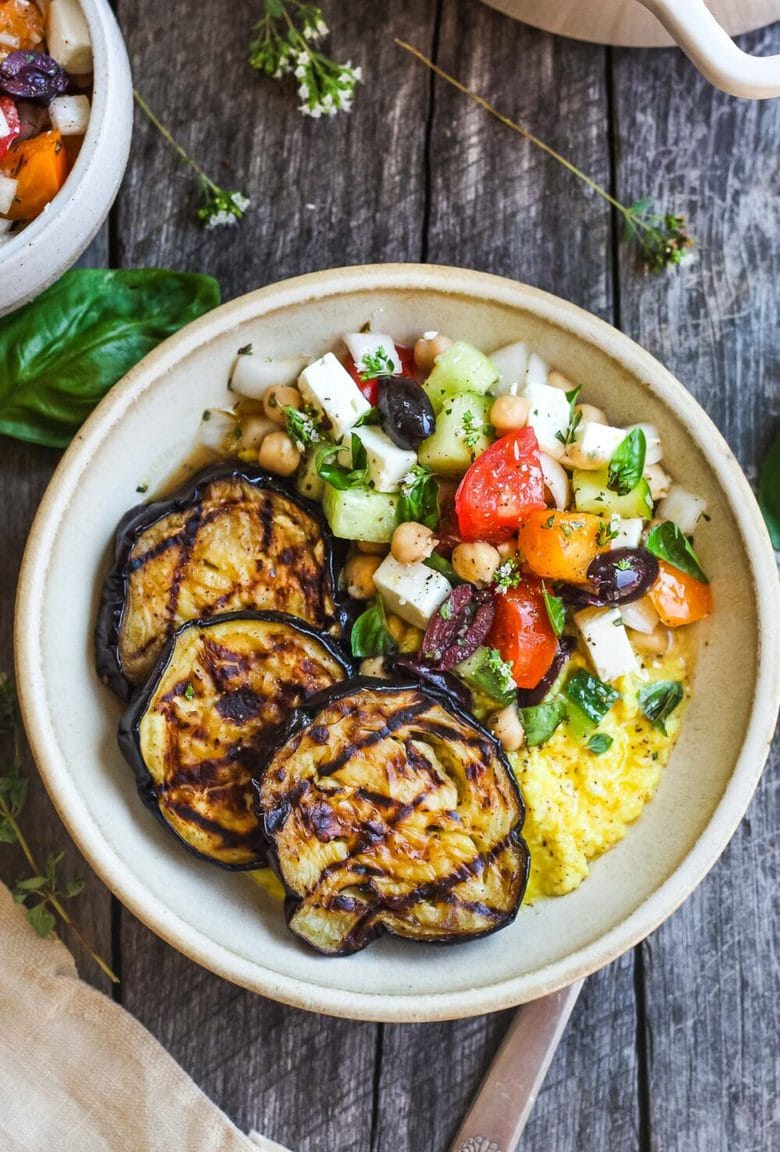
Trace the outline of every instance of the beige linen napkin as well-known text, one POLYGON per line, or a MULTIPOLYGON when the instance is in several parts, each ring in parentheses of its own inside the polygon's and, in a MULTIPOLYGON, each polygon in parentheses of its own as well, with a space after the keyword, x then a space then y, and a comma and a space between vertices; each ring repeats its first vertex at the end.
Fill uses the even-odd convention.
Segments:
POLYGON ((247 1138, 196 1086, 157 1041, 124 1009, 79 979, 72 956, 55 936, 41 940, 27 923, 22 909, 14 905, 9 890, 0 884, 0 1149, 4 1152, 258 1152, 287 1152, 281 1146, 254 1133, 247 1138))

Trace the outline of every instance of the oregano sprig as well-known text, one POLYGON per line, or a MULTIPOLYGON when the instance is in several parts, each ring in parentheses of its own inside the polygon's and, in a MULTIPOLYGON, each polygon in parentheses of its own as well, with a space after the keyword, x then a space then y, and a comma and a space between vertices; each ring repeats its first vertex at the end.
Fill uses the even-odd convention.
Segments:
POLYGON ((395 38, 396 45, 413 55, 437 75, 468 97, 500 122, 551 156, 615 209, 624 221, 624 240, 636 244, 645 271, 658 272, 681 264, 686 252, 695 242, 687 232, 684 217, 672 214, 655 212, 650 198, 644 198, 629 206, 624 205, 578 167, 522 125, 503 114, 483 97, 446 72, 421 52, 405 41, 395 38))
POLYGON ((15 685, 7 676, 0 674, 0 749, 7 757, 0 775, 0 843, 19 846, 27 864, 30 874, 17 881, 13 891, 13 901, 24 906, 27 920, 41 938, 45 938, 54 930, 57 916, 68 926, 86 952, 113 983, 118 983, 118 978, 109 966, 94 950, 74 922, 64 903, 76 897, 83 889, 84 881, 80 879, 61 880, 58 876, 58 867, 64 853, 48 853, 45 866, 41 868, 18 822, 27 796, 28 782, 22 771, 21 728, 15 685))

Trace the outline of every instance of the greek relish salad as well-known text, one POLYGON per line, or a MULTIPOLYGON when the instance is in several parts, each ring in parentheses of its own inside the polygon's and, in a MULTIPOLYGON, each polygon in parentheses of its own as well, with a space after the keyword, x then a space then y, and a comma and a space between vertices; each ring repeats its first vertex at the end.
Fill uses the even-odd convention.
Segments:
POLYGON ((40 215, 61 189, 78 155, 89 121, 93 61, 88 27, 78 0, 0 0, 0 242, 40 215))
MULTIPOLYGON (((594 731, 621 696, 621 683, 670 651, 676 631, 712 612, 711 587, 693 548, 692 535, 706 511, 706 502, 668 474, 659 430, 649 422, 618 427, 568 379, 519 342, 486 355, 471 343, 428 331, 408 350, 387 334, 364 331, 346 334, 342 354, 329 353, 306 365, 254 356, 251 346, 240 351, 229 387, 240 397, 234 409, 205 412, 204 436, 211 445, 281 476, 296 477, 298 492, 320 502, 333 535, 352 544, 342 577, 351 600, 364 608, 355 617, 349 642, 363 674, 382 677, 391 664, 460 689, 509 752, 542 745, 564 724, 597 756, 613 739, 594 731)), ((660 731, 685 696, 682 682, 650 680, 638 689, 638 711, 660 731)))

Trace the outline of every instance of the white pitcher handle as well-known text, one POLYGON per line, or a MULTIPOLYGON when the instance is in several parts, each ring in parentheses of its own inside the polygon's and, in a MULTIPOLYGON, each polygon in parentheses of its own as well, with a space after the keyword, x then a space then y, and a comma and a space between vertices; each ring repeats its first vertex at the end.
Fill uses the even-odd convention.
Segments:
POLYGON ((712 84, 735 96, 757 99, 780 96, 780 54, 769 57, 754 57, 742 51, 731 39, 706 6, 705 0, 640 0, 659 20, 697 67, 712 84))

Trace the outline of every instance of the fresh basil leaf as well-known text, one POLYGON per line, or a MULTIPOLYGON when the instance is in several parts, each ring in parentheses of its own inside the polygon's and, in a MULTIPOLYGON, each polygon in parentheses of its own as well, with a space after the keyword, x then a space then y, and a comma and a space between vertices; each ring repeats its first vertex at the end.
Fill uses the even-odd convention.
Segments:
POLYGON ((352 426, 354 428, 365 426, 372 426, 380 424, 380 414, 378 408, 372 407, 359 416, 352 426))
POLYGON ((364 445, 361 439, 353 433, 351 439, 352 472, 362 474, 361 483, 365 482, 365 478, 368 466, 367 453, 364 445))
POLYGON ((0 433, 26 441, 54 447, 64 447, 104 394, 146 354, 178 329, 220 304, 220 290, 212 277, 151 268, 134 270, 79 269, 70 271, 34 301, 0 322, 0 433))
POLYGON ((686 574, 706 584, 709 582, 689 541, 679 527, 673 521, 665 521, 650 530, 645 546, 649 552, 686 574))
POLYGON ((333 487, 341 491, 365 485, 367 477, 366 455, 365 449, 358 437, 352 435, 352 454, 354 463, 356 456, 361 463, 358 467, 348 468, 338 463, 338 457, 345 450, 343 445, 327 444, 318 450, 315 462, 316 470, 320 477, 333 487))
POLYGON ((415 465, 402 483, 398 507, 398 522, 414 521, 433 529, 437 526, 440 518, 438 482, 429 469, 421 465, 415 465))
POLYGON ((539 746, 548 740, 562 722, 566 714, 566 704, 561 700, 553 700, 531 707, 520 709, 520 717, 525 733, 525 742, 527 746, 532 747, 539 746))
POLYGON ((613 737, 605 733, 594 733, 587 742, 587 748, 595 755, 601 755, 610 749, 613 743, 613 737))
POLYGON ((626 495, 634 489, 643 477, 646 455, 646 437, 642 428, 634 428, 618 446, 610 462, 607 483, 608 488, 622 496, 626 495))
POLYGON ((780 550, 780 433, 775 438, 761 466, 758 493, 760 507, 767 525, 774 548, 780 550))
POLYGON ((357 618, 352 627, 350 641, 353 656, 361 659, 390 653, 396 651, 396 644, 387 627, 386 617, 382 601, 378 597, 374 603, 357 618))
POLYGON ((548 592, 543 583, 542 587, 544 600, 549 620, 556 637, 560 637, 565 629, 566 619, 566 610, 565 605, 562 599, 548 592))
POLYGON ((454 588, 465 582, 457 575, 450 562, 440 554, 435 551, 422 562, 433 570, 439 572, 447 578, 454 588))
POLYGON ((32 907, 26 909, 26 917, 29 923, 34 929, 39 937, 44 938, 48 937, 55 928, 56 921, 54 915, 48 910, 45 900, 32 907))
POLYGON ((612 706, 620 697, 620 693, 584 669, 580 669, 573 674, 564 687, 564 691, 568 699, 592 721, 597 724, 602 720, 612 706))
POLYGON ((682 701, 684 694, 682 683, 675 681, 660 681, 641 687, 637 697, 640 709, 646 718, 665 735, 667 735, 665 723, 667 719, 682 701))
POLYGON ((513 678, 511 665, 504 661, 498 651, 492 647, 480 646, 471 656, 454 667, 453 671, 474 691, 487 697, 491 700, 506 706, 517 700, 517 690, 513 678))

